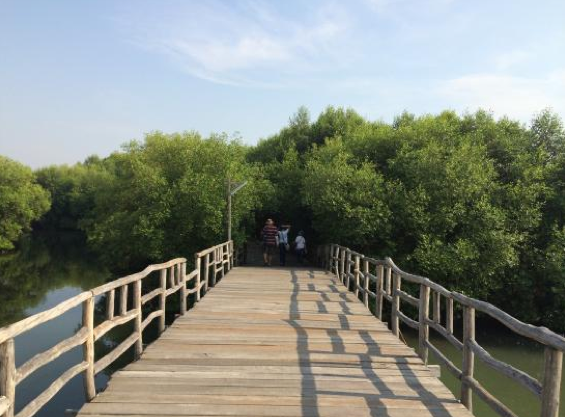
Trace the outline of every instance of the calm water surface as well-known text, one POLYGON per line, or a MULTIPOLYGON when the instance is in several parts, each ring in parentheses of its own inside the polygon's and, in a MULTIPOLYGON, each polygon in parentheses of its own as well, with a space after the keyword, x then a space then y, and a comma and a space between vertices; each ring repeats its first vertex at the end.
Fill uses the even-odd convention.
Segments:
MULTIPOLYGON (((4 326, 29 316, 48 309, 71 297, 101 284, 111 278, 111 274, 87 252, 79 239, 72 235, 41 235, 22 240, 19 252, 0 256, 0 326, 4 326)), ((33 356, 48 349, 63 340, 73 335, 81 326, 82 313, 80 306, 67 312, 61 316, 15 338, 16 356, 16 366, 20 366, 33 356)), ((82 361, 82 348, 77 347, 32 374, 17 386, 16 401, 16 412, 42 392, 66 370, 82 361)), ((65 409, 78 409, 84 402, 82 374, 74 378, 36 415, 40 417, 64 416, 65 409)), ((122 338, 119 332, 113 332, 96 347, 97 355, 102 353, 122 338)), ((104 387, 109 375, 102 373, 96 377, 97 387, 104 387)), ((128 351, 122 359, 127 361, 128 351)))
MULTIPOLYGON (((476 338, 479 344, 495 358, 510 364, 534 377, 538 380, 542 379, 544 351, 543 346, 516 335, 496 323, 477 321, 476 338)), ((531 393, 520 385, 482 364, 476 356, 474 376, 487 390, 504 403, 520 417, 537 417, 540 413, 539 400, 531 393)), ((430 329, 431 342, 443 352, 455 365, 461 369, 462 363, 462 354, 442 337, 430 329)), ((490 407, 475 395, 473 395, 474 409, 474 415, 478 417, 500 417, 490 407)), ((443 366, 441 372, 441 379, 458 399, 460 396, 460 382, 443 366)), ((416 350, 418 342, 418 334, 411 329, 403 329, 403 333, 407 343, 416 350)), ((560 417, 565 417, 565 388, 562 384, 560 417)), ((431 351, 429 356, 431 364, 439 364, 431 351)))
MULTIPOLYGON (((36 236, 23 242, 19 252, 0 257, 0 327, 49 308, 83 291, 97 286, 114 277, 74 239, 62 236, 56 238, 36 236)), ((543 348, 506 332, 501 328, 490 326, 482 331, 478 325, 477 340, 493 355, 540 379, 543 363, 543 348)), ((81 325, 81 311, 79 307, 16 338, 17 367, 34 355, 47 349, 75 333, 81 325)), ((522 417, 530 417, 539 415, 538 401, 526 390, 476 361, 476 376, 482 384, 522 417)), ((40 394, 55 379, 65 371, 82 360, 82 351, 80 347, 63 355, 55 361, 39 370, 17 386, 17 410, 40 394)), ((36 415, 40 417, 63 416, 66 409, 78 409, 84 402, 82 375, 78 375, 36 415)), ((129 335, 130 330, 122 327, 108 334, 96 347, 96 354, 99 358, 108 350, 129 335)), ((456 365, 461 366, 461 353, 440 337, 434 337, 432 330, 432 342, 444 352, 456 365)), ((99 387, 104 387, 112 370, 118 369, 131 360, 131 352, 127 352, 107 373, 98 374, 96 382, 99 387)), ((459 397, 459 384, 446 369, 442 369, 442 381, 459 397)), ((475 416, 480 417, 496 417, 493 412, 475 396, 475 416)), ((417 343, 417 335, 408 329, 403 332, 407 342, 414 348, 417 343)), ((102 315, 104 300, 100 299, 97 305, 98 315, 102 315)), ((565 389, 562 389, 562 404, 565 404, 565 389)), ((560 416, 565 417, 565 407, 563 407, 560 416)), ((431 362, 435 364, 433 356, 430 352, 431 362)))

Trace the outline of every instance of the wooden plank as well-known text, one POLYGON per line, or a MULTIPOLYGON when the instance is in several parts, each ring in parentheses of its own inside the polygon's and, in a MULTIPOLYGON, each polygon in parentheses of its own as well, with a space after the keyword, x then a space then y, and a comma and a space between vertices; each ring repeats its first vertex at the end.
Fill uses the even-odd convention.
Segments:
MULTIPOLYGON (((351 415, 351 406, 322 406, 316 405, 312 406, 298 405, 254 405, 250 404, 240 405, 228 405, 216 404, 212 407, 208 405, 196 404, 155 404, 105 403, 97 402, 84 405, 84 415, 95 414, 131 415, 188 416, 201 416, 205 415, 214 416, 222 415, 227 416, 259 416, 280 417, 293 416, 316 417, 340 417, 351 415)), ((381 411, 375 415, 388 416, 405 416, 409 413, 417 411, 419 416, 425 416, 436 417, 440 416, 465 415, 460 412, 458 403, 453 405, 454 410, 447 409, 444 404, 433 407, 426 405, 406 404, 400 403, 399 405, 391 404, 379 404, 369 407, 355 409, 354 413, 355 417, 365 417, 374 416, 376 412, 381 411), (459 414, 452 414, 458 410, 459 414)))
POLYGON ((143 393, 133 393, 124 398, 119 394, 110 394, 100 398, 95 402, 148 403, 164 404, 171 403, 202 404, 243 405, 247 404, 262 405, 299 405, 322 406, 346 406, 357 408, 364 408, 368 405, 378 406, 379 404, 393 406, 402 404, 406 406, 412 405, 417 406, 421 404, 435 406, 441 404, 448 408, 456 408, 457 400, 453 399, 439 399, 435 402, 430 395, 419 404, 412 404, 419 399, 411 398, 399 399, 390 394, 380 395, 352 396, 346 397, 338 395, 325 394, 321 395, 310 395, 302 397, 294 396, 272 396, 250 395, 243 396, 227 395, 220 396, 189 394, 165 395, 159 395, 143 393))

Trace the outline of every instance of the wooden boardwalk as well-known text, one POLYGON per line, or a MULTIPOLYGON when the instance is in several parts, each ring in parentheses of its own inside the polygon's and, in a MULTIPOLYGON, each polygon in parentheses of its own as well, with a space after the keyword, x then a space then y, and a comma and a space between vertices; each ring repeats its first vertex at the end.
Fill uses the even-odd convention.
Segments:
POLYGON ((423 363, 414 351, 401 342, 331 275, 320 270, 240 267, 234 269, 186 315, 180 318, 146 349, 140 359, 113 375, 106 390, 80 410, 79 416, 297 416, 322 417, 379 416, 454 416, 467 417, 471 415, 423 363))

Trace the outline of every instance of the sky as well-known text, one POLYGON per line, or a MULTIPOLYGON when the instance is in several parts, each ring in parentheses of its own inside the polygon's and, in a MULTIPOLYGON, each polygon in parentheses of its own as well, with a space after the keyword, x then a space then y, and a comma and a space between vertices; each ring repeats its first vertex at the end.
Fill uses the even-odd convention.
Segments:
POLYGON ((404 110, 420 115, 450 109, 462 113, 484 108, 498 117, 507 116, 527 124, 537 112, 548 107, 565 119, 565 3, 561 0, 341 0, 222 0, 106 0, 88 1, 66 0, 0 0, 0 154, 35 168, 48 165, 78 162, 93 154, 107 156, 132 139, 142 140, 146 133, 157 130, 169 133, 195 129, 205 135, 224 132, 250 145, 277 132, 301 106, 306 106, 314 119, 327 105, 350 107, 368 119, 389 122, 404 110))

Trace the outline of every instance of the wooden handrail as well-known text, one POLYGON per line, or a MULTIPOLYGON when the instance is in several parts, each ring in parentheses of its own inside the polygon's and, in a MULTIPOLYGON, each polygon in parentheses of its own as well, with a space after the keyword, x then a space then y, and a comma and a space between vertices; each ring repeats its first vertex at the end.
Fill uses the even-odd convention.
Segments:
POLYGON ((0 398, 0 415, 2 415, 10 408, 11 404, 11 402, 6 397, 2 396, 0 398))
POLYGON ((79 294, 69 299, 62 302, 54 307, 2 328, 0 328, 0 344, 2 344, 8 340, 14 338, 24 332, 36 327, 41 324, 60 316, 67 311, 79 305, 87 299, 92 297, 92 293, 88 291, 79 294))
MULTIPOLYGON (((375 316, 382 320, 383 301, 387 300, 391 305, 391 316, 390 320, 393 333, 399 337, 399 323, 401 322, 419 331, 418 354, 427 365, 429 350, 433 353, 461 383, 461 402, 472 411, 472 394, 476 394, 501 416, 509 417, 516 416, 513 412, 484 388, 474 377, 475 357, 496 371, 520 384, 536 395, 541 401, 541 417, 558 417, 563 356, 565 349, 565 338, 544 327, 534 326, 520 321, 493 305, 449 290, 425 277, 403 271, 389 257, 381 260, 365 256, 346 247, 331 243, 326 250, 320 248, 320 253, 328 253, 329 258, 322 262, 346 287, 357 295, 362 291, 364 297, 370 297, 375 300, 375 316), (537 342, 545 346, 545 357, 543 378, 541 382, 522 371, 504 362, 494 358, 475 341, 475 311, 486 314, 498 321, 515 333, 537 342), (463 356, 462 370, 458 368, 428 340, 430 327, 461 351, 463 356), (453 317, 454 301, 462 306, 464 315, 463 320, 463 340, 458 340, 453 331, 453 317), (406 302, 418 309, 418 320, 414 320, 402 312, 401 307, 402 302, 406 302), (418 285, 420 289, 418 298, 401 289, 403 281, 418 285), (441 297, 445 298, 445 318, 443 326, 441 318, 441 297), (359 260, 363 261, 363 273, 359 269, 359 260), (350 278, 356 279, 352 289, 350 285, 350 278), (374 293, 369 289, 371 282, 375 289, 374 293), (371 268, 375 268, 376 274, 370 274, 371 268), (432 315, 430 318, 430 300, 432 304, 432 315)), ((368 304, 363 297, 364 305, 368 304)))
POLYGON ((134 345, 137 358, 143 351, 143 330, 155 319, 159 319, 158 329, 161 334, 165 329, 165 318, 166 298, 177 293, 180 298, 180 316, 187 311, 187 296, 196 293, 196 302, 207 292, 209 276, 212 276, 212 286, 216 284, 218 276, 222 277, 234 266, 234 248, 233 241, 228 241, 196 253, 195 258, 195 269, 187 274, 186 269, 186 258, 177 258, 164 263, 150 265, 142 271, 126 276, 79 294, 47 310, 0 329, 0 417, 33 417, 70 379, 83 372, 84 380, 85 396, 88 402, 96 396, 94 380, 95 375, 104 370, 129 348, 134 345), (60 316, 71 309, 82 305, 82 325, 75 334, 43 352, 39 353, 23 364, 16 368, 15 359, 14 338, 60 316), (15 416, 14 405, 17 385, 38 370, 71 349, 83 345, 83 361, 66 370, 39 395, 23 407, 19 413, 15 416), (132 334, 115 347, 102 358, 96 358, 93 343, 115 327, 131 321, 134 323, 132 334), (94 310, 95 298, 104 294, 106 311, 103 322, 94 325, 94 310), (143 280, 155 271, 159 271, 159 287, 143 294, 143 280), (154 298, 158 298, 158 307, 152 311, 143 319, 143 306, 154 298), (206 259, 204 263, 206 270, 202 275, 201 266, 202 257, 206 259), (133 304, 128 307, 128 294, 132 294, 133 304), (119 313, 115 316, 116 308, 115 301, 119 302, 119 313), (187 289, 187 283, 195 281, 194 287, 187 289), (119 290, 119 301, 115 292, 119 290), (212 274, 207 268, 212 268, 212 274))

